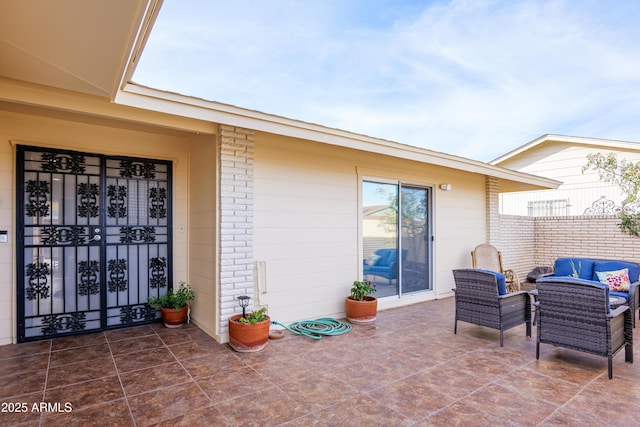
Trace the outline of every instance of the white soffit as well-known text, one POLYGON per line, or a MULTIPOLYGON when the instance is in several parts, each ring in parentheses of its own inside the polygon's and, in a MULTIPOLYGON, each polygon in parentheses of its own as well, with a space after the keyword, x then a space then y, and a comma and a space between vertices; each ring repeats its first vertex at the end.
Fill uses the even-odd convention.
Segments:
POLYGON ((0 76, 8 78, 76 92, 112 98, 121 82, 148 7, 157 3, 152 0, 0 0, 0 76))

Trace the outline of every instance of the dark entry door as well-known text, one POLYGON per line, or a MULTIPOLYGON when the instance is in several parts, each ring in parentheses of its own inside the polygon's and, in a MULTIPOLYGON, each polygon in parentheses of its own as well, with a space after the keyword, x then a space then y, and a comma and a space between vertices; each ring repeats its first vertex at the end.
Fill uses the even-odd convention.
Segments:
POLYGON ((17 267, 19 340, 24 341, 120 327, 154 320, 158 313, 146 305, 148 295, 163 295, 171 285, 171 163, 163 161, 99 155, 19 146, 17 156, 17 210, 18 250, 17 267))

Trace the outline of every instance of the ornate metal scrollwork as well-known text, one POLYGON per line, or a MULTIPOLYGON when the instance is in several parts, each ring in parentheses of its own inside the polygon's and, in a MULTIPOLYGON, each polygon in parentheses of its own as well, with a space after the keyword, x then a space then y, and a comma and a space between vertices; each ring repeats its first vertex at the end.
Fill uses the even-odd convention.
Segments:
POLYGON ((107 213, 109 217, 114 218, 126 218, 127 214, 127 208, 126 204, 127 194, 127 190, 125 186, 109 185, 107 189, 108 203, 107 213))
POLYGON ((109 279, 107 283, 107 287, 109 292, 118 292, 127 290, 127 281, 125 273, 127 269, 127 259, 109 259, 107 269, 109 272, 109 279))
POLYGON ((167 272, 166 274, 167 261, 165 257, 158 257, 154 258, 150 258, 149 263, 150 276, 149 283, 150 288, 163 288, 167 286, 167 272))
POLYGON ((140 305, 124 306, 120 308, 120 319, 122 324, 126 324, 131 323, 137 320, 152 320, 156 318, 156 310, 146 304, 140 305))
POLYGON ((98 203, 99 191, 99 186, 94 183, 91 184, 81 183, 78 186, 77 192, 79 200, 79 204, 77 208, 79 217, 88 218, 88 217, 93 218, 98 217, 99 213, 98 203))
POLYGON ((84 226, 71 226, 67 227, 51 226, 41 227, 40 231, 42 238, 42 244, 47 245, 57 245, 61 244, 78 245, 86 242, 87 234, 84 226))
POLYGON ((48 277, 51 272, 49 263, 31 263, 26 266, 26 275, 28 278, 29 285, 26 289, 26 297, 28 300, 43 299, 49 298, 50 294, 50 287, 48 283, 48 277))
POLYGON ((48 196, 50 193, 50 187, 49 182, 37 180, 27 180, 25 190, 28 194, 27 198, 28 202, 25 206, 25 214, 30 217, 43 216, 50 216, 50 207, 48 201, 48 196))
POLYGON ((616 206, 615 202, 603 196, 601 198, 593 202, 591 206, 584 211, 583 215, 613 215, 622 212, 629 214, 636 214, 640 213, 640 205, 636 202, 628 203, 621 206, 616 206))
POLYGON ((167 198, 167 192, 165 188, 150 188, 150 209, 149 216, 152 218, 166 218, 167 214, 166 202, 167 198))
POLYGON ((94 295, 99 293, 99 284, 98 280, 99 270, 99 261, 79 261, 78 266, 79 279, 78 286, 78 295, 84 296, 89 295, 94 295))
POLYGON ((43 335, 51 335, 66 331, 76 332, 84 330, 86 326, 86 314, 82 312, 76 312, 63 315, 57 315, 45 316, 42 321, 43 326, 42 331, 43 335))
POLYGON ((43 162, 41 166, 42 170, 48 172, 69 172, 77 174, 84 173, 85 171, 85 156, 77 154, 66 155, 58 153, 42 153, 41 158, 43 162))
POLYGON ((155 227, 146 226, 144 227, 120 227, 120 241, 123 243, 150 243, 155 242, 155 227))
POLYGON ((127 160, 120 160, 120 173, 121 177, 129 178, 138 177, 142 177, 146 179, 151 179, 155 178, 155 164, 151 162, 138 162, 127 160))

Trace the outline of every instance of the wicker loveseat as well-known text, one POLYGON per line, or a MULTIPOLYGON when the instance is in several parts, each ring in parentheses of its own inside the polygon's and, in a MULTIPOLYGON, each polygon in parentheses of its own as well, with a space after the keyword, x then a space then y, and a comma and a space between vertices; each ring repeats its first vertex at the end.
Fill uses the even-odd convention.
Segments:
POLYGON ((611 310, 609 304, 609 287, 603 283, 571 277, 547 277, 539 279, 536 284, 538 293, 536 302, 537 332, 536 359, 540 358, 540 344, 545 343, 608 358, 608 376, 612 379, 612 361, 614 354, 625 348, 625 362, 633 363, 633 345, 632 312, 626 304, 611 310))
POLYGON ((529 295, 524 291, 507 293, 505 275, 492 271, 476 269, 458 269, 453 271, 455 283, 455 315, 454 334, 457 333, 457 322, 462 321, 499 330, 500 334, 500 346, 503 347, 503 332, 524 323, 526 324, 526 336, 531 337, 531 301, 529 295))
POLYGON ((607 283, 607 280, 611 280, 610 291, 610 295, 624 298, 631 310, 633 321, 633 325, 635 328, 635 313, 640 307, 640 294, 638 291, 640 271, 640 264, 621 260, 596 259, 590 258, 558 258, 554 264, 554 272, 543 277, 576 277, 582 279, 599 283, 607 283), (616 276, 608 273, 616 273, 626 269, 627 271, 629 282, 628 290, 621 290, 615 285, 620 276, 616 276))

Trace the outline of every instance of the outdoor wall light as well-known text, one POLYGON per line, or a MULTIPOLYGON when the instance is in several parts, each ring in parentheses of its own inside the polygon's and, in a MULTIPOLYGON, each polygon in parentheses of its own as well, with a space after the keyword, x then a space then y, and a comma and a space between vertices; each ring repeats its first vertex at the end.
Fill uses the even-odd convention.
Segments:
POLYGON ((452 185, 448 183, 445 183, 440 185, 440 189, 444 191, 450 191, 452 189, 452 185))
POLYGON ((246 307, 248 306, 250 297, 246 295, 242 295, 237 297, 238 301, 239 299, 239 304, 242 308, 242 317, 245 318, 246 316, 246 307))

